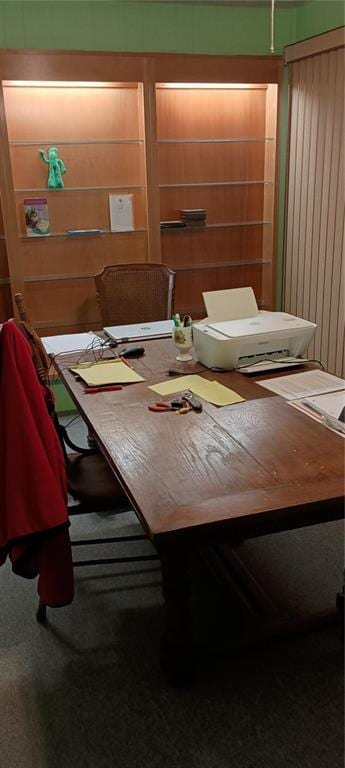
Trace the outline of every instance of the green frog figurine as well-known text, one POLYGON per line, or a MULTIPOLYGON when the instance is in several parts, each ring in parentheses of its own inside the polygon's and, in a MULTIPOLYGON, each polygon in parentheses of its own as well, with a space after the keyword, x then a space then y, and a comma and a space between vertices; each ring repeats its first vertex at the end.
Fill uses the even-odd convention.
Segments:
POLYGON ((46 154, 44 150, 40 149, 39 154, 43 162, 49 166, 48 181, 48 189, 60 189, 64 188, 64 184, 62 176, 67 170, 63 161, 58 157, 58 149, 55 147, 50 147, 46 154))

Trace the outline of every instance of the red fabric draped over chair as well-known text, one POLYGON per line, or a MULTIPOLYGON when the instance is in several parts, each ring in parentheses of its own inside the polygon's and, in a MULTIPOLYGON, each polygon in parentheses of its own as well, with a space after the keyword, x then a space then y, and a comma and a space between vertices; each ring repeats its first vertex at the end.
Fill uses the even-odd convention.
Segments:
POLYGON ((66 478, 64 458, 57 434, 47 409, 43 385, 39 381, 33 364, 30 346, 14 322, 10 321, 3 324, 0 335, 0 565, 4 563, 9 554, 14 572, 27 578, 39 576, 38 591, 41 602, 53 606, 69 604, 73 598, 73 570, 68 528, 66 478))

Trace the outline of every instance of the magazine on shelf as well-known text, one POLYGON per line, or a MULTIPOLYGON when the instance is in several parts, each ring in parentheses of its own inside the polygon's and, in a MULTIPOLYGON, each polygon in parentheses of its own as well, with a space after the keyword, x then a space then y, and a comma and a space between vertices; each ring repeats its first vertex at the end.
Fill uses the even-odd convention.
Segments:
POLYGON ((27 236, 32 237, 46 236, 50 234, 50 227, 48 209, 48 203, 46 198, 24 198, 24 208, 26 231, 27 236))

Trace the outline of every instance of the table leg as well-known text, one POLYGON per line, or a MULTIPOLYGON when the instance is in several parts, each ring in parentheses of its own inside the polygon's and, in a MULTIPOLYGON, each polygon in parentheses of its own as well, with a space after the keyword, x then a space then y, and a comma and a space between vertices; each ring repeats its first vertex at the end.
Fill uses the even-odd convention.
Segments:
POLYGON ((196 654, 193 648, 191 624, 191 576, 193 555, 191 546, 180 540, 165 543, 159 549, 159 555, 161 559, 162 579, 162 588, 164 600, 164 627, 161 642, 161 665, 169 683, 175 686, 180 687, 190 684, 195 677, 196 667, 196 654))

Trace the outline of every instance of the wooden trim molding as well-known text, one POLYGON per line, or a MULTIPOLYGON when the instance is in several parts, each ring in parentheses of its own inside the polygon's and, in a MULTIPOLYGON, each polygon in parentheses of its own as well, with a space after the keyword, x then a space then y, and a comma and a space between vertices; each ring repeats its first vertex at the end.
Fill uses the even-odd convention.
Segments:
POLYGON ((66 51, 37 51, 9 49, 0 49, 0 76, 2 80, 62 81, 143 82, 147 71, 147 62, 151 63, 153 80, 157 82, 224 82, 279 83, 281 75, 282 56, 243 56, 195 54, 149 53, 66 51))
POLYGON ((3 89, 0 81, 0 181, 1 203, 6 244, 9 277, 10 277, 12 293, 23 293, 24 289, 23 276, 18 250, 18 231, 14 198, 13 180, 9 150, 7 129, 5 113, 3 89))
POLYGON ((160 204, 157 149, 156 106, 155 84, 152 77, 152 65, 150 61, 146 59, 145 68, 145 76, 143 86, 143 118, 144 134, 146 125, 145 148, 146 172, 146 192, 148 235, 148 252, 150 256, 150 261, 160 263, 161 257, 160 216, 160 204))
POLYGON ((285 64, 314 55, 341 47, 344 47, 345 43, 345 26, 342 26, 328 32, 309 38, 288 46, 285 49, 285 64))

